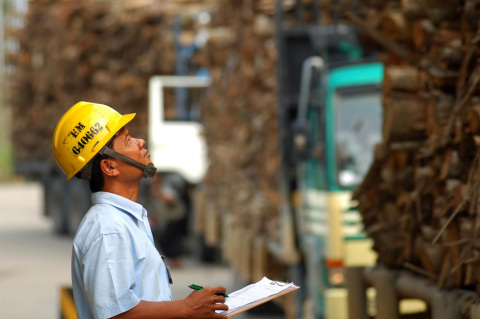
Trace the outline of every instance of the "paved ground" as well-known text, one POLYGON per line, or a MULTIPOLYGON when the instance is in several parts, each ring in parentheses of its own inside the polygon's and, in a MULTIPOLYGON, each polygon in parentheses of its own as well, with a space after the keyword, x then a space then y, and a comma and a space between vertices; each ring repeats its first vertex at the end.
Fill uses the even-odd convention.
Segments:
MULTIPOLYGON (((0 318, 17 319, 33 318, 40 319, 46 319, 59 318, 58 313, 59 287, 70 284, 70 269, 71 237, 58 237, 52 233, 50 221, 41 215, 42 195, 42 188, 37 184, 15 183, 17 184, 0 184, 0 318)), ((174 299, 182 299, 191 292, 187 286, 192 283, 201 283, 208 281, 209 285, 223 285, 230 291, 240 288, 234 274, 226 265, 204 265, 188 258, 181 269, 173 269, 172 274, 174 281, 172 292, 174 299)), ((237 319, 277 319, 284 317, 280 315, 262 315, 242 314, 235 317, 237 319)))

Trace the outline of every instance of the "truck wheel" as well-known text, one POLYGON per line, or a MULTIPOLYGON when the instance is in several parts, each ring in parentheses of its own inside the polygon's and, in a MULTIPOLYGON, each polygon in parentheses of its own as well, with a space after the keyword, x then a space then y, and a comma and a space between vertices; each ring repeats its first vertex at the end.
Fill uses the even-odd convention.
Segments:
POLYGON ((88 184, 83 181, 76 179, 71 179, 69 187, 69 194, 67 202, 67 218, 68 232, 73 235, 75 234, 83 218, 91 205, 91 200, 90 191, 88 188, 88 184))
POLYGON ((56 234, 64 235, 68 233, 68 227, 65 216, 65 206, 66 188, 65 186, 66 182, 59 177, 52 177, 49 182, 50 184, 48 188, 46 188, 46 204, 45 206, 49 209, 48 214, 53 220, 53 229, 56 234))
MULTIPOLYGON (((294 304, 291 310, 294 314, 296 318, 316 318, 313 313, 313 312, 309 314, 305 313, 306 309, 308 312, 308 307, 305 307, 305 303, 307 299, 306 291, 309 289, 308 285, 318 285, 312 278, 306 278, 307 275, 305 270, 305 266, 302 261, 298 264, 294 264, 289 267, 289 276, 290 280, 300 286, 306 288, 298 292, 295 296, 294 304)), ((317 300, 314 302, 318 302, 317 300)))

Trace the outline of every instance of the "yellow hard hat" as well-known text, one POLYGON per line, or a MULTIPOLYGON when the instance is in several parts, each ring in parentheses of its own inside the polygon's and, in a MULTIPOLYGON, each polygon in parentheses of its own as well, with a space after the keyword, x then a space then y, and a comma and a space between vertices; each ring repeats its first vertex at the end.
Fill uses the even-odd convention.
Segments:
POLYGON ((122 115, 110 107, 105 105, 81 101, 76 104, 65 113, 57 124, 53 136, 53 150, 54 156, 58 164, 67 176, 67 180, 69 180, 85 167, 86 164, 94 158, 115 135, 118 131, 128 123, 135 117, 135 113, 122 115))

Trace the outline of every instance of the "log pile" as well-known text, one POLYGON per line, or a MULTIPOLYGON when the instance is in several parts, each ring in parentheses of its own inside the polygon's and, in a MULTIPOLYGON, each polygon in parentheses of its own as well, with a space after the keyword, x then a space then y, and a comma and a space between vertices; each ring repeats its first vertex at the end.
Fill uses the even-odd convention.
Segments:
POLYGON ((402 0, 398 1, 369 1, 363 12, 363 19, 351 14, 345 16, 360 28, 366 38, 383 50, 382 59, 385 64, 383 141, 375 147, 375 159, 367 175, 354 195, 363 218, 366 231, 374 240, 379 263, 392 268, 406 268, 431 279, 441 288, 465 288, 480 291, 480 112, 480 70, 477 65, 480 57, 480 7, 478 1, 402 0))
POLYGON ((203 107, 202 114, 209 154, 210 166, 204 184, 204 190, 197 195, 205 199, 200 201, 197 210, 200 232, 205 233, 207 244, 212 245, 223 242, 222 257, 236 268, 244 279, 255 281, 257 277, 252 272, 261 273, 264 269, 266 254, 264 241, 266 237, 278 236, 277 220, 279 200, 277 188, 277 177, 280 160, 278 145, 277 58, 277 51, 274 36, 274 19, 268 1, 255 2, 222 0, 212 15, 212 23, 211 36, 203 53, 199 58, 204 59, 212 77, 212 86, 203 107), (255 271, 253 264, 263 269, 255 271), (217 221, 216 227, 212 227, 212 221, 217 221), (256 256, 262 260, 251 261, 256 256), (207 231, 202 227, 210 227, 207 231), (205 218, 209 220, 204 225, 205 218))
MULTIPOLYGON (((29 10, 25 20, 25 26, 19 30, 7 30, 7 36, 19 44, 19 49, 6 55, 6 61, 14 70, 9 76, 9 99, 13 112, 13 144, 16 160, 52 160, 51 139, 55 125, 63 113, 78 101, 90 101, 110 105, 122 113, 137 112, 137 118, 128 126, 134 135, 147 139, 148 80, 151 75, 170 75, 175 73, 175 52, 172 29, 173 15, 210 6, 212 1, 195 1, 194 8, 191 1, 173 0, 167 5, 160 6, 157 1, 54 1, 29 1, 29 10)), ((171 100, 166 100, 167 107, 175 107, 171 100)))
MULTIPOLYGON (((280 280, 288 280, 288 266, 273 257, 267 248, 268 241, 282 242, 288 235, 279 225, 281 200, 278 188, 278 175, 280 167, 279 130, 278 125, 279 110, 277 81, 278 63, 275 33, 275 0, 249 1, 218 0, 217 10, 212 14, 211 36, 204 51, 197 58, 204 61, 212 76, 212 86, 202 109, 202 120, 205 126, 205 135, 208 147, 210 166, 201 191, 197 191, 196 206, 197 230, 205 235, 206 245, 217 246, 221 243, 222 258, 234 268, 244 281, 255 282, 266 276, 280 280)), ((295 318, 294 295, 290 294, 277 301, 281 303, 287 318, 295 318)), ((285 1, 283 8, 287 14, 287 19, 291 19, 293 1, 285 1)))

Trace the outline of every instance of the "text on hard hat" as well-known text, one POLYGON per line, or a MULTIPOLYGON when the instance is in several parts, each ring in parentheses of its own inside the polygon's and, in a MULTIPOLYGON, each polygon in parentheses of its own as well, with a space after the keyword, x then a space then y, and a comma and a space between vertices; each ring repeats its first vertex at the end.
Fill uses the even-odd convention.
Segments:
MULTIPOLYGON (((96 135, 104 128, 101 124, 97 122, 92 126, 89 129, 80 139, 77 144, 78 145, 73 146, 72 149, 73 154, 78 155, 85 147, 94 137, 96 135)), ((69 135, 76 137, 82 132, 85 127, 82 123, 79 123, 75 128, 69 135)))

